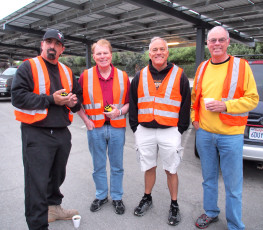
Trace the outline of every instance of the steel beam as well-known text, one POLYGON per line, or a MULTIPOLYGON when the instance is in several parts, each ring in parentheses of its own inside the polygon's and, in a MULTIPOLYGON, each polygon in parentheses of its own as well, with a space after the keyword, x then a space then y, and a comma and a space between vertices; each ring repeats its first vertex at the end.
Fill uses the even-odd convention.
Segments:
POLYGON ((197 29, 196 46, 196 69, 197 69, 199 65, 204 59, 204 55, 205 41, 205 29, 201 27, 198 27, 197 29))
POLYGON ((91 68, 91 45, 90 44, 86 44, 86 65, 87 69, 91 68))
MULTIPOLYGON (((146 7, 151 9, 157 12, 174 17, 175 17, 185 22, 191 23, 194 26, 198 27, 202 27, 209 30, 213 28, 215 26, 211 24, 202 20, 202 19, 186 14, 183 12, 171 7, 157 2, 152 0, 127 0, 126 1, 132 3, 130 4, 135 4, 141 7, 146 7)), ((229 32, 230 36, 231 37, 235 39, 237 41, 241 42, 250 46, 253 45, 254 40, 250 38, 247 38, 239 36, 231 32, 229 32)))

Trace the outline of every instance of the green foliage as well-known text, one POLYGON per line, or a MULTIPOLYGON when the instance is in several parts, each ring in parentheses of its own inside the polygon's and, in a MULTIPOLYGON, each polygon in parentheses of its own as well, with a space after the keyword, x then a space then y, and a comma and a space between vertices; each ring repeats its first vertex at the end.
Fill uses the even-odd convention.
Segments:
MULTIPOLYGON (((263 57, 261 56, 263 52, 263 43, 256 43, 255 47, 249 47, 245 45, 236 43, 234 44, 230 44, 228 48, 228 54, 235 56, 238 56, 243 57, 247 59, 263 59, 263 57), (259 54, 258 56, 256 55, 259 54)), ((211 56, 209 52, 208 48, 205 48, 205 59, 209 59, 211 56)))
POLYGON ((228 54, 233 55, 241 55, 250 54, 254 54, 254 49, 243 45, 241 44, 231 44, 228 48, 228 54))
POLYGON ((194 78, 195 76, 195 70, 196 72, 195 67, 195 63, 190 64, 192 63, 188 64, 177 65, 182 68, 183 68, 184 72, 188 78, 194 78))
POLYGON ((256 43, 255 49, 255 53, 258 54, 263 54, 263 42, 261 43, 256 43))
POLYGON ((86 59, 83 57, 77 57, 75 58, 73 63, 77 66, 81 66, 79 67, 84 66, 86 65, 86 59))
POLYGON ((73 62, 75 57, 73 56, 65 56, 67 57, 63 57, 59 58, 59 61, 71 68, 73 67, 73 62))
MULTIPOLYGON (((85 57, 75 56, 66 56, 64 57, 60 57, 59 60, 62 63, 66 65, 71 68, 71 69, 76 76, 80 76, 80 75, 84 70, 86 67, 86 59, 85 57)), ((91 64, 92 62, 92 65, 96 65, 92 57, 91 64)))
POLYGON ((120 65, 121 63, 120 55, 117 51, 117 53, 113 53, 112 56, 112 63, 114 63, 114 65, 120 65))
POLYGON ((148 60, 146 62, 145 59, 145 54, 129 52, 116 52, 118 53, 113 53, 112 58, 112 64, 116 67, 122 70, 126 71, 129 76, 134 76, 137 71, 138 71, 147 64, 148 60))
POLYGON ((178 48, 173 48, 169 49, 169 56, 168 61, 169 61, 176 64, 182 64, 191 63, 195 62, 195 51, 196 51, 195 47, 180 47, 178 48))
POLYGON ((125 70, 129 76, 134 76, 137 71, 138 71, 145 66, 144 57, 143 59, 143 54, 139 53, 128 52, 124 52, 120 54, 121 65, 125 66, 125 70))
POLYGON ((20 66, 23 62, 24 61, 19 61, 18 63, 17 61, 17 66, 20 66))
MULTIPOLYGON (((124 52, 116 52, 112 54, 112 61, 113 65, 122 70, 126 71, 129 76, 134 76, 136 72, 148 64, 149 58, 149 52, 145 51, 144 53, 124 52)), ((183 68, 185 73, 189 78, 193 78, 195 74, 195 65, 196 51, 196 47, 181 47, 177 48, 170 48, 168 61, 169 61, 183 68)), ((263 43, 256 43, 256 47, 251 48, 241 44, 231 44, 228 48, 228 54, 234 55, 263 54, 263 43)), ((65 64, 70 67, 75 75, 79 76, 83 71, 86 67, 86 58, 84 57, 65 56, 60 58, 59 61, 65 64)), ((205 60, 210 58, 210 54, 208 49, 206 46, 205 51, 205 60)), ((91 62, 92 66, 96 65, 92 57, 91 62)), ((262 55, 255 57, 263 59, 262 55)), ((250 59, 249 56, 244 58, 250 59)))

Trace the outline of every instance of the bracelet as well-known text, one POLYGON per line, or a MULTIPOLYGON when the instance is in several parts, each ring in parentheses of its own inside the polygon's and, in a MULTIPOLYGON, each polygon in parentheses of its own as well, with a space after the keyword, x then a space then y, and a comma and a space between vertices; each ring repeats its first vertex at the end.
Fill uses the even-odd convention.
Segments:
POLYGON ((119 108, 120 114, 119 116, 123 115, 122 114, 122 110, 120 109, 119 108))

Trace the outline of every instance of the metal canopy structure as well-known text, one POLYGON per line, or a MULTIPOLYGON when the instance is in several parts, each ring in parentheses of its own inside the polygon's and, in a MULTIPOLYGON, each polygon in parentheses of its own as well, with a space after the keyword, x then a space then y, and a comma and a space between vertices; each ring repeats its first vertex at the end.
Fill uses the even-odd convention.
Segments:
POLYGON ((90 57, 90 52, 87 56, 91 44, 101 38, 108 39, 112 44, 114 51, 120 51, 125 50, 139 52, 147 50, 151 37, 158 36, 165 38, 169 42, 176 42, 178 47, 193 46, 197 45, 198 56, 202 59, 205 36, 207 30, 217 25, 222 25, 229 31, 232 42, 239 42, 250 46, 254 45, 255 41, 263 41, 263 0, 257 0, 139 0, 36 0, 1 20, 0 21, 0 61, 7 61, 8 59, 21 60, 38 55, 42 36, 48 28, 52 28, 61 30, 65 36, 66 54, 90 57))

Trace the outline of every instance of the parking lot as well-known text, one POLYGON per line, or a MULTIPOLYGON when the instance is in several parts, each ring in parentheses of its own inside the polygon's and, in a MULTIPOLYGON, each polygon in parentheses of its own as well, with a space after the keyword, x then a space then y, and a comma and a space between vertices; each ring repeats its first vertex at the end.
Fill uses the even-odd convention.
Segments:
MULTIPOLYGON (((124 156, 124 167, 125 171, 124 180, 124 193, 123 200, 126 206, 126 211, 124 215, 116 215, 111 204, 111 200, 98 212, 94 213, 90 212, 89 208, 91 203, 95 197, 95 190, 92 175, 92 164, 86 137, 86 129, 79 117, 75 114, 73 123, 70 127, 72 135, 72 150, 69 158, 67 170, 67 177, 61 189, 65 197, 63 201, 63 207, 68 208, 77 208, 82 216, 80 230, 94 229, 99 230, 113 229, 120 230, 126 229, 131 230, 139 229, 150 230, 155 230, 170 229, 187 230, 196 229, 194 223, 197 217, 203 212, 202 205, 202 184, 201 167, 199 159, 194 156, 194 133, 191 127, 183 134, 184 157, 179 169, 179 193, 178 202, 181 210, 182 220, 178 226, 172 227, 167 224, 167 218, 170 201, 169 192, 166 183, 166 176, 161 167, 158 167, 157 181, 152 193, 153 199, 153 207, 144 217, 137 217, 133 215, 133 210, 140 200, 144 191, 144 177, 137 163, 134 148, 134 137, 131 129, 127 126, 124 156)), ((27 230, 24 214, 24 190, 23 168, 21 148, 20 129, 20 123, 15 120, 13 113, 13 108, 9 99, 0 98, 0 111, 1 123, 0 144, 1 148, 0 155, 1 159, 0 170, 0 202, 1 206, 0 213, 0 229, 7 230, 27 230)), ((263 230, 263 170, 258 170, 256 162, 248 161, 244 161, 243 217, 243 220, 247 230, 263 230)), ((221 210, 218 222, 210 226, 209 229, 214 230, 222 230, 227 229, 224 206, 225 206, 224 191, 224 187, 221 175, 220 177, 219 184, 219 196, 218 205, 221 210)), ((70 230, 74 229, 73 225, 71 221, 57 221, 50 224, 50 230, 70 230)))

